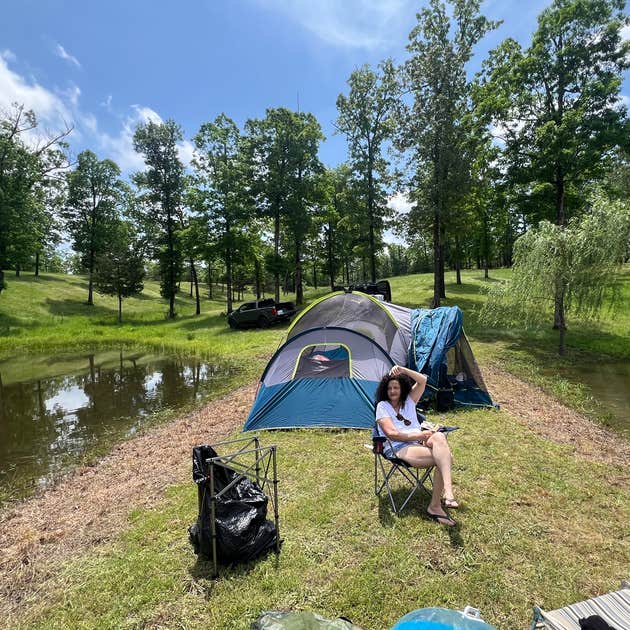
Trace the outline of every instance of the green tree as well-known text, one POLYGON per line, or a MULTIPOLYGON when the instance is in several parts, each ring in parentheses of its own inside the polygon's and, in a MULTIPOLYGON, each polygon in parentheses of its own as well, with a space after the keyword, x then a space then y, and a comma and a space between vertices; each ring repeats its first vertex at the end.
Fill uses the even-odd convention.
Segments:
POLYGON ((350 162, 361 182, 364 195, 364 207, 365 221, 363 229, 367 228, 367 240, 371 281, 376 282, 376 255, 382 245, 383 217, 386 208, 384 186, 388 176, 388 165, 381 155, 384 143, 391 139, 395 124, 394 114, 397 107, 400 90, 394 66, 390 59, 380 64, 377 73, 366 65, 352 73, 348 79, 349 91, 348 96, 341 94, 337 97, 338 117, 336 123, 337 130, 346 135, 349 144, 350 162))
POLYGON ((118 322, 122 323, 122 302, 123 298, 139 294, 143 289, 143 281, 145 273, 142 248, 140 248, 133 227, 129 222, 119 220, 110 225, 109 244, 107 251, 99 253, 96 262, 94 282, 97 291, 106 295, 116 296, 118 300, 118 322))
POLYGON ((480 0, 451 0, 449 13, 445 4, 439 0, 431 0, 418 14, 418 23, 410 34, 407 49, 411 55, 404 65, 403 72, 405 86, 412 94, 412 105, 403 108, 400 130, 397 140, 398 147, 407 153, 410 176, 403 182, 414 205, 408 219, 413 232, 420 231, 429 224, 432 230, 434 267, 433 307, 439 306, 445 294, 444 281, 444 252, 448 222, 455 216, 470 185, 470 167, 474 145, 470 141, 476 130, 470 123, 471 87, 466 70, 473 53, 473 48, 488 31, 497 25, 479 14, 480 0))
POLYGON ((38 133, 38 140, 25 140, 39 128, 34 112, 14 103, 10 109, 0 112, 0 293, 5 287, 3 270, 13 266, 17 271, 34 255, 40 250, 43 242, 49 241, 53 223, 51 212, 52 207, 46 203, 50 196, 48 189, 61 170, 67 166, 64 140, 73 130, 69 127, 57 134, 38 133))
MULTIPOLYGON (((274 250, 272 256, 266 256, 266 268, 274 277, 274 290, 276 302, 280 300, 280 275, 287 267, 287 257, 293 252, 292 262, 288 267, 300 274, 301 258, 301 244, 297 238, 308 223, 307 215, 312 191, 311 177, 319 168, 317 149, 322 136, 320 126, 312 114, 293 112, 285 108, 269 108, 264 119, 247 120, 245 127, 245 138, 248 169, 248 183, 253 205, 265 216, 271 218, 274 250), (291 241, 285 240, 285 250, 282 246, 281 227, 291 231, 291 241), (295 251, 285 251, 287 245, 295 251)), ((299 290, 300 280, 295 284, 299 290)))
POLYGON ((97 257, 107 251, 113 223, 118 219, 122 199, 123 185, 119 178, 120 170, 114 162, 108 159, 99 161, 96 155, 88 150, 79 153, 76 168, 67 175, 68 196, 62 215, 67 229, 73 240, 73 249, 81 255, 84 267, 88 273, 88 305, 93 305, 93 278, 97 257))
POLYGON ((564 355, 568 313, 587 318, 595 317, 606 303, 614 301, 620 280, 619 271, 628 251, 630 240, 630 206, 619 201, 611 201, 600 193, 594 197, 590 213, 570 219, 566 228, 545 220, 516 240, 511 281, 497 284, 491 289, 481 314, 482 320, 490 324, 502 322, 530 325, 540 324, 541 313, 560 313, 559 354, 564 355))
POLYGON ((163 123, 157 123, 150 121, 137 127, 133 137, 134 149, 143 155, 148 170, 134 175, 134 182, 144 193, 139 207, 146 225, 151 229, 157 228, 158 235, 155 252, 159 261, 161 284, 161 294, 169 303, 168 318, 175 318, 175 300, 182 263, 182 250, 178 217, 182 205, 185 182, 183 165, 178 155, 177 144, 183 138, 181 129, 174 121, 170 120, 163 123))
POLYGON ((243 229, 251 215, 247 203, 245 178, 241 134, 235 122, 222 113, 213 122, 203 124, 194 138, 196 149, 193 164, 196 175, 194 189, 191 193, 191 206, 203 219, 206 230, 206 241, 213 244, 215 252, 219 252, 225 265, 227 290, 226 294, 228 315, 233 309, 233 267, 235 262, 236 246, 235 240, 238 232, 243 229))
POLYGON ((504 143, 503 155, 510 182, 535 199, 531 221, 548 219, 563 227, 568 222, 567 195, 573 190, 576 206, 582 205, 585 195, 576 194, 584 185, 601 179, 607 167, 608 158, 617 146, 630 146, 630 129, 625 108, 620 104, 619 96, 623 73, 630 65, 630 41, 621 42, 620 29, 630 23, 624 12, 625 0, 555 0, 540 14, 530 47, 524 50, 515 40, 508 39, 490 53, 476 90, 477 109, 485 114, 504 143))

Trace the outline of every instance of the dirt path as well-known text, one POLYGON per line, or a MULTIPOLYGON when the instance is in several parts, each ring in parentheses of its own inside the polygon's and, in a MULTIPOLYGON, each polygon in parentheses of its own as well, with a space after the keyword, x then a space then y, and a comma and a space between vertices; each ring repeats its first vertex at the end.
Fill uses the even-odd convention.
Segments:
MULTIPOLYGON (((21 598, 36 590, 54 571, 59 562, 115 537, 128 526, 128 514, 133 509, 155 504, 169 485, 185 480, 190 474, 190 455, 193 445, 221 440, 240 427, 253 401, 256 386, 252 384, 209 404, 191 417, 181 418, 120 445, 94 466, 82 468, 47 492, 22 502, 0 516, 0 618, 19 609, 21 598), (148 466, 147 453, 154 453, 148 466)), ((493 367, 486 367, 484 374, 490 390, 503 410, 519 421, 555 441, 572 444, 577 455, 592 460, 625 465, 630 462, 630 445, 577 413, 563 406, 539 390, 493 367)))

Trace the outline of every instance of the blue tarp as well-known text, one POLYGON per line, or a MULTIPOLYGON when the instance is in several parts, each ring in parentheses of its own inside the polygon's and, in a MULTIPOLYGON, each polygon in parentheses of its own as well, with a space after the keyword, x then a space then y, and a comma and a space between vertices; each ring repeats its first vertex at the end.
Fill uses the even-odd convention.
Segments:
POLYGON ((427 388, 422 398, 426 400, 433 398, 438 390, 448 390, 453 392, 454 405, 458 407, 490 407, 494 406, 483 381, 463 331, 463 316, 459 306, 431 309, 412 309, 411 314, 411 341, 408 354, 408 367, 428 375, 427 388), (457 348, 456 359, 451 367, 450 373, 446 354, 453 348, 457 348))

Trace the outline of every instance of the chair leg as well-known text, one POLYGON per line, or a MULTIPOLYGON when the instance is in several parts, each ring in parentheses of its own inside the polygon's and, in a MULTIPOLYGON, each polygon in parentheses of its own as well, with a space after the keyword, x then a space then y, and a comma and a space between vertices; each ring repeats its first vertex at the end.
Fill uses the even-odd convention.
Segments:
POLYGON ((423 489, 431 497, 431 492, 425 485, 427 482, 432 485, 432 476, 433 467, 425 469, 418 469, 413 467, 401 465, 386 458, 379 454, 375 454, 374 473, 374 487, 375 495, 379 496, 385 488, 386 489, 394 514, 399 514, 406 506, 415 494, 419 487, 423 489), (410 491, 400 506, 397 506, 393 493, 390 481, 397 472, 401 474, 405 480, 411 487, 410 491), (384 460, 387 461, 390 466, 389 470, 386 470, 384 460), (382 481, 379 480, 379 471, 382 478, 382 481))

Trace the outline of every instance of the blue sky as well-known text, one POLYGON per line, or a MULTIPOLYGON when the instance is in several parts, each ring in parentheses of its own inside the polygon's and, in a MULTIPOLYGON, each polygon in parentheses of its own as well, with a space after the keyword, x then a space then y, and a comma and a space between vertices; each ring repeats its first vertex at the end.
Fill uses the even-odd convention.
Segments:
MULTIPOLYGON (((346 159, 345 138, 333 135, 336 96, 345 89, 350 72, 365 63, 375 65, 387 56, 402 62, 408 37, 422 2, 405 0, 184 0, 174 2, 139 0, 110 0, 103 2, 68 0, 22 0, 5 3, 0 29, 0 108, 17 101, 35 110, 46 129, 59 129, 64 119, 76 127, 69 140, 75 153, 90 147, 100 158, 113 158, 126 173, 142 168, 142 161, 132 150, 131 139, 135 125, 141 120, 173 118, 182 126, 187 139, 181 146, 181 155, 186 161, 193 150, 189 140, 201 124, 224 112, 241 126, 248 118, 264 116, 266 107, 287 106, 311 112, 318 118, 327 138, 321 149, 321 159, 331 167, 346 159)), ((509 35, 528 45, 539 11, 548 4, 547 0, 487 0, 482 6, 487 17, 505 20, 502 26, 484 39, 474 63, 478 66, 488 50, 509 35)), ((630 102, 630 81, 626 80, 623 91, 626 102, 630 102)))

